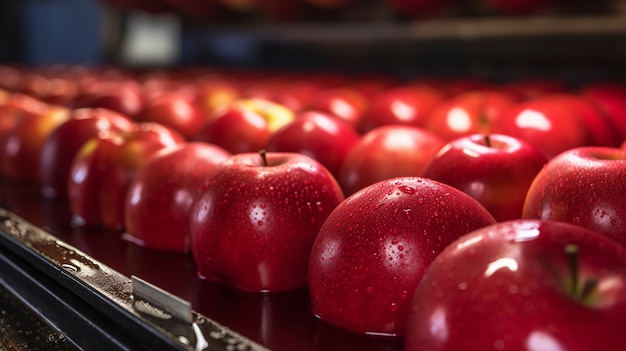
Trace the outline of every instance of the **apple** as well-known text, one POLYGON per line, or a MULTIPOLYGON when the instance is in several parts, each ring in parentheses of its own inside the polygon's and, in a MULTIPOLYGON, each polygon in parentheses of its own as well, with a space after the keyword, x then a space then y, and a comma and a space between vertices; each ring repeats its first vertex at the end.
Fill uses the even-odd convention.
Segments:
POLYGON ((470 231, 495 223, 494 219, 488 211, 473 198, 457 189, 434 180, 417 177, 400 177, 382 181, 369 186, 348 197, 328 217, 320 229, 312 249, 309 261, 309 288, 312 312, 324 322, 358 333, 403 336, 411 298, 430 262, 450 243, 470 231))
POLYGON ((490 133, 493 123, 500 118, 508 108, 516 102, 512 94, 496 90, 474 90, 458 94, 442 103, 437 106, 428 117, 424 127, 435 133, 448 141, 454 140, 460 137, 477 133, 490 133))
POLYGON ((622 336, 626 325, 626 250, 607 238, 593 231, 564 222, 517 219, 481 228, 463 236, 448 246, 431 264, 415 292, 409 309, 404 351, 478 350, 626 350, 626 339, 622 336))
POLYGON ((85 107, 98 108, 96 107, 104 108, 115 111, 132 118, 136 117, 143 107, 143 93, 140 85, 133 79, 125 79, 120 81, 114 80, 106 81, 102 81, 98 83, 92 92, 87 92, 87 95, 80 96, 80 94, 75 98, 76 108, 85 107))
POLYGON ((312 110, 326 112, 336 116, 346 121, 358 129, 360 129, 360 124, 369 107, 369 103, 365 96, 355 88, 348 86, 333 87, 321 88, 313 93, 309 98, 303 108, 305 110, 312 110))
POLYGON ((69 119, 58 126, 44 141, 39 158, 39 179, 42 195, 48 198, 66 199, 68 195, 67 186, 72 162, 79 149, 90 139, 96 137, 100 134, 110 130, 128 132, 134 128, 134 121, 123 115, 110 110, 99 108, 80 108, 72 111, 69 119))
POLYGON ((207 121, 208 117, 203 114, 201 108, 193 99, 189 99, 186 95, 180 92, 168 92, 145 102, 143 109, 137 115, 136 120, 140 122, 156 122, 176 130, 189 140, 193 138, 207 121))
POLYGON ((595 105, 604 115, 608 119, 615 130, 620 141, 626 140, 626 85, 620 82, 606 81, 599 81, 585 84, 577 91, 581 94, 595 105))
POLYGON ((565 151, 550 160, 538 174, 532 183, 528 191, 523 208, 523 218, 534 219, 554 220, 572 223, 601 233, 617 241, 626 247, 626 203, 622 200, 626 194, 626 184, 623 179, 626 175, 626 150, 608 147, 579 147, 565 151))
POLYGON ((433 87, 425 85, 404 85, 387 89, 373 96, 371 105, 361 124, 361 131, 368 131, 376 127, 393 124, 399 124, 410 125, 418 127, 424 127, 428 117, 439 105, 445 101, 445 95, 439 90, 433 87))
POLYGON ((22 117, 18 117, 13 128, 5 134, 0 149, 1 154, 0 158, 2 162, 1 166, 3 175, 8 178, 35 183, 39 182, 39 160, 46 140, 55 129, 70 118, 70 110, 62 106, 49 105, 47 109, 41 113, 27 113, 22 117))
POLYGON ((573 104, 569 104, 558 95, 547 95, 515 104, 506 109, 499 118, 492 122, 492 133, 505 134, 523 139, 538 147, 550 158, 566 150, 580 146, 589 145, 591 139, 586 122, 573 104))
POLYGON ((254 98, 256 99, 240 99, 222 108, 207 122, 201 128, 193 140, 215 144, 224 148, 233 154, 258 151, 265 148, 269 139, 273 133, 290 122, 295 118, 294 112, 283 105, 264 99, 254 98))
POLYGON ((389 125, 375 128, 364 134, 346 155, 337 179, 343 190, 345 195, 349 195, 367 186, 382 180, 402 176, 422 176, 428 165, 437 152, 445 145, 446 141, 437 135, 423 128, 404 125, 389 125))
POLYGON ((436 154, 424 173, 424 177, 430 178, 452 186, 466 193, 476 199, 493 215, 496 220, 501 221, 521 218, 525 198, 531 183, 537 174, 548 161, 548 157, 533 145, 520 139, 500 134, 485 135, 481 134, 476 134, 451 141, 436 154))
POLYGON ((85 142, 76 155, 70 168, 70 173, 68 181, 68 197, 74 224, 81 226, 99 227, 115 230, 122 230, 124 226, 124 205, 128 189, 137 171, 153 156, 160 150, 178 145, 185 141, 184 137, 174 130, 154 122, 135 123, 135 128, 129 132, 120 132, 109 130, 85 142))
POLYGON ((129 187, 124 208, 125 238, 143 247, 158 250, 180 252, 186 252, 190 251, 189 224, 189 218, 192 205, 195 198, 213 170, 232 155, 223 148, 211 144, 200 142, 187 142, 177 146, 160 151, 152 157, 138 170, 129 187))
POLYGON ((277 291, 304 287, 307 282, 307 268, 310 251, 318 231, 329 214, 344 198, 340 188, 335 179, 325 167, 310 157, 296 153, 261 153, 243 153, 232 156, 216 168, 194 201, 190 217, 191 248, 199 277, 206 280, 215 281, 246 291, 277 291))
POLYGON ((359 140, 360 136, 352 125, 347 122, 323 112, 313 111, 307 111, 296 115, 294 120, 274 133, 267 142, 267 152, 295 152, 304 154, 317 160, 329 170, 336 178, 348 153, 359 140))

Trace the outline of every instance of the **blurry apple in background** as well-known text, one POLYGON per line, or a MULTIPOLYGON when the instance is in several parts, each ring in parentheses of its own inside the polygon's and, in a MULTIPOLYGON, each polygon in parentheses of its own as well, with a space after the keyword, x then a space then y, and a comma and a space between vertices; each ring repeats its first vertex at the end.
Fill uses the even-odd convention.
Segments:
POLYGON ((611 82, 593 82, 582 86, 578 91, 581 94, 595 105, 604 115, 610 122, 613 127, 616 131, 620 142, 626 139, 626 85, 622 83, 610 81, 611 82))
POLYGON ((178 145, 185 141, 184 137, 172 129, 156 123, 145 122, 136 124, 131 132, 120 132, 109 130, 88 141, 80 148, 71 165, 68 183, 68 196, 74 223, 81 226, 100 226, 107 229, 120 230, 124 228, 124 205, 128 188, 136 173, 148 160, 160 150, 178 145))
POLYGON ((75 97, 74 104, 75 108, 89 107, 94 108, 104 108, 118 112, 129 117, 133 118, 140 112, 143 107, 143 92, 141 86, 133 79, 127 78, 118 80, 103 80, 95 82, 87 89, 78 92, 75 97))
POLYGON ((346 196, 351 194, 367 186, 382 180, 402 176, 422 176, 428 165, 436 154, 446 143, 444 139, 425 129, 411 126, 390 125, 375 128, 363 135, 347 154, 338 176, 338 180, 346 196))
POLYGON ((460 137, 477 133, 490 133, 494 122, 499 119, 508 108, 516 102, 513 95, 505 92, 494 90, 476 90, 459 94, 454 97, 448 99, 434 108, 425 123, 425 128, 440 136, 448 141, 456 139, 460 137))
POLYGON ((492 82, 484 78, 472 76, 454 76, 450 78, 439 78, 435 77, 426 80, 428 81, 436 87, 443 90, 450 99, 458 95, 474 91, 485 91, 494 90, 494 86, 492 82))
POLYGON ((448 244, 472 230, 495 223, 494 219, 484 207, 468 195, 452 187, 433 180, 416 177, 402 177, 382 181, 362 189, 337 206, 320 229, 312 249, 309 264, 309 288, 312 312, 323 321, 354 332, 381 335, 403 335, 411 298, 429 264, 448 244))
POLYGON ((523 139, 539 148, 550 158, 561 152, 572 148, 587 145, 591 142, 588 128, 584 119, 578 112, 574 106, 561 99, 558 95, 548 95, 515 104, 506 110, 501 117, 492 122, 492 132, 512 136, 523 139))
POLYGON ((295 119, 294 112, 282 105, 265 99, 240 99, 229 105, 223 107, 204 125, 193 139, 197 141, 202 141, 218 145, 234 154, 248 152, 255 152, 266 148, 267 142, 273 133, 295 119))
POLYGON ((173 92, 168 92, 145 102, 143 108, 137 115, 135 119, 139 122, 156 122, 174 129, 180 133, 188 140, 192 139, 207 122, 209 118, 202 111, 196 101, 190 99, 186 94, 173 92))
POLYGON ((172 148, 167 148, 157 153, 138 170, 129 188, 124 207, 124 220, 126 231, 125 238, 143 247, 159 250, 181 252, 186 252, 190 251, 189 224, 190 212, 194 199, 200 192, 213 170, 232 155, 224 149, 211 144, 199 142, 187 142, 172 148))
POLYGON ((81 108, 72 111, 69 119, 58 126, 45 140, 39 158, 39 179, 42 195, 48 198, 67 198, 68 194, 67 188, 71 167, 74 157, 86 141, 108 131, 129 132, 134 128, 134 121, 125 116, 110 110, 98 108, 81 108))
POLYGON ((5 134, 3 142, 0 146, 0 153, 2 173, 8 178, 36 183, 39 182, 39 160, 46 140, 55 129, 70 118, 70 110, 64 107, 49 105, 48 109, 42 113, 28 113, 24 116, 18 119, 14 127, 5 134))
POLYGON ((548 94, 566 93, 569 91, 569 87, 562 80, 543 77, 538 77, 536 78, 525 78, 517 79, 502 85, 497 86, 497 88, 513 94, 520 100, 529 100, 548 94))
POLYGON ((235 101, 241 97, 240 87, 231 79, 220 77, 213 77, 209 76, 199 78, 195 83, 197 94, 198 103, 203 112, 208 116, 212 115, 219 109, 235 101))
POLYGON ((626 150, 606 147, 580 147, 565 151, 549 161, 537 175, 530 187, 523 207, 523 218, 553 220, 572 223, 599 232, 619 242, 626 247, 626 203, 623 199, 626 195, 626 150))
POLYGON ((406 85, 388 89, 375 95, 372 99, 371 105, 360 126, 361 131, 368 131, 374 128, 385 125, 398 124, 412 125, 418 127, 424 127, 428 117, 437 106, 444 102, 446 96, 440 91, 432 87, 424 85, 406 85))
POLYGON ((250 291, 274 291, 298 288, 306 285, 308 260, 311 248, 319 229, 333 209, 345 198, 335 179, 325 167, 310 157, 295 153, 243 153, 233 156, 217 167, 202 189, 202 193, 196 199, 193 205, 190 218, 190 231, 193 257, 200 277, 250 291))
POLYGON ((277 131, 271 136, 267 144, 267 151, 274 152, 297 152, 314 158, 327 168, 336 178, 348 153, 361 137, 350 124, 336 117, 323 112, 308 111, 298 114, 294 120, 277 131))
POLYGON ((578 226, 555 221, 515 220, 500 223, 475 230, 452 243, 431 263, 412 299, 407 325, 404 351, 469 350, 621 350, 626 348, 626 339, 622 334, 626 326, 626 250, 600 234, 578 226))
POLYGON ((475 134, 452 141, 442 148, 433 159, 424 173, 424 177, 430 178, 452 186, 468 194, 477 200, 499 221, 521 218, 525 198, 529 187, 536 175, 549 160, 539 149, 522 140, 504 135, 496 134, 487 135, 475 134))
POLYGON ((306 110, 310 110, 326 112, 334 115, 346 121, 359 130, 360 124, 369 107, 369 102, 362 93, 354 88, 346 86, 337 87, 322 88, 313 93, 302 109, 306 110))

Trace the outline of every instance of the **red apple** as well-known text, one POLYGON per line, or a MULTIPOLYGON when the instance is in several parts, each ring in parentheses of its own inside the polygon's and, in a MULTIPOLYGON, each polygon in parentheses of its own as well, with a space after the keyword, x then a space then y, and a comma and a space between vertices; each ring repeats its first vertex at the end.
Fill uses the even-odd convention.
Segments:
POLYGON ((360 137, 352 125, 340 119, 323 112, 308 111, 297 115, 294 120, 277 131, 271 136, 267 144, 267 150, 271 152, 295 152, 304 154, 317 160, 329 170, 334 176, 338 176, 340 169, 343 164, 347 154, 358 141, 360 137))
POLYGON ((590 101, 603 113, 617 133, 618 138, 620 142, 626 139, 626 84, 615 82, 595 82, 582 86, 579 91, 582 95, 590 101))
POLYGON ((295 153, 267 153, 264 159, 260 153, 244 153, 233 156, 217 167, 203 188, 202 192, 196 199, 191 211, 190 230, 193 255, 199 276, 204 279, 216 281, 249 291, 271 291, 291 289, 305 286, 307 281, 307 265, 311 247, 319 229, 328 215, 344 198, 336 181, 327 169, 310 157, 295 153))
POLYGON ((1 149, 2 172, 7 178, 17 179, 35 183, 39 182, 39 160, 46 140, 55 129, 70 118, 70 110, 63 107, 50 105, 48 109, 42 113, 28 113, 23 117, 18 119, 14 127, 5 135, 1 149))
POLYGON ((156 122, 174 129, 181 133, 185 138, 190 139, 197 135, 201 127, 208 121, 208 117, 203 114, 201 108, 197 105, 195 101, 189 99, 185 94, 181 93, 169 92, 152 99, 145 102, 143 109, 137 115, 136 120, 140 122, 156 122))
POLYGON ((320 229, 311 252, 309 267, 309 286, 312 312, 324 321, 358 333, 386 335, 403 335, 411 298, 429 264, 448 244, 472 230, 495 223, 494 219, 484 207, 468 195, 452 187, 433 180, 416 177, 402 177, 382 181, 367 187, 350 196, 333 211, 320 229))
POLYGON ((98 226, 109 229, 120 230, 124 228, 124 204, 129 186, 138 170, 157 152, 165 148, 172 147, 184 142, 184 137, 172 129, 156 123, 145 122, 136 124, 135 128, 130 132, 118 132, 110 130, 97 136, 84 143, 76 155, 71 166, 68 184, 68 196, 74 223, 81 226, 98 226))
POLYGON ((378 94, 374 95, 370 107, 361 124, 361 130, 368 131, 376 127, 393 124, 399 124, 410 125, 418 127, 424 127, 427 119, 434 109, 444 102, 445 96, 441 91, 432 87, 424 85, 406 85, 388 89, 378 94))
POLYGON ((354 88, 346 86, 334 87, 322 88, 314 92, 309 98, 303 109, 308 110, 312 110, 326 112, 336 116, 346 121, 359 130, 360 124, 369 107, 369 103, 364 95, 359 91, 354 88))
POLYGON ((430 265, 412 299, 407 325, 404 351, 476 350, 626 350, 626 338, 622 337, 626 326, 626 250, 610 240, 590 230, 563 222, 530 220, 514 220, 481 228, 460 238, 445 249, 430 265))
POLYGON ((105 108, 133 118, 140 112, 143 107, 143 93, 140 85, 134 79, 112 80, 104 80, 93 83, 88 90, 83 90, 75 96, 74 106, 77 108, 87 107, 96 108, 105 108))
POLYGON ((232 154, 217 146, 200 142, 187 142, 172 148, 167 148, 157 153, 138 170, 129 187, 124 208, 124 220, 126 231, 126 238, 137 244, 151 249, 180 252, 186 252, 190 251, 189 224, 190 212, 194 199, 199 193, 210 174, 214 170, 232 154))
POLYGON ((216 112, 215 116, 203 126, 193 140, 208 142, 222 147, 234 154, 248 152, 256 152, 265 148, 269 139, 273 133, 290 122, 295 118, 293 111, 283 105, 264 99, 240 99, 216 112))
POLYGON ((623 179, 626 175, 626 150, 606 147, 580 147, 566 151, 551 159, 537 175, 530 187, 523 208, 523 218, 535 219, 554 220, 572 223, 601 233, 617 241, 626 247, 626 204, 623 200, 626 195, 626 184, 623 179))
POLYGON ((95 108, 80 108, 72 111, 69 119, 58 126, 45 140, 39 158, 39 165, 38 169, 42 195, 48 198, 67 198, 68 194, 67 186, 72 162, 79 149, 90 139, 96 137, 100 134, 110 130, 119 132, 124 131, 128 132, 134 128, 134 122, 125 116, 107 109, 95 108))
POLYGON ((424 173, 424 177, 430 178, 452 186, 468 194, 477 200, 499 221, 521 218, 524 201, 529 187, 536 175, 549 160, 539 149, 523 140, 500 134, 485 135, 481 134, 474 134, 450 142, 440 150, 433 159, 424 173))
POLYGON ((500 118, 507 109, 515 103, 515 98, 510 94, 502 91, 492 90, 475 90, 461 93, 438 105, 427 118, 425 127, 443 138, 449 141, 456 139, 460 137, 477 133, 490 133, 493 123, 500 118))
POLYGON ((565 150, 590 144, 590 135, 585 121, 578 112, 573 104, 569 104, 557 95, 547 95, 513 105, 504 112, 501 117, 492 122, 492 132, 509 135, 523 139, 538 147, 550 158, 565 150))
POLYGON ((363 135, 346 156, 337 178, 345 194, 349 195, 365 187, 381 180, 402 176, 422 176, 427 166, 438 151, 445 145, 446 141, 428 130, 416 127, 399 125, 389 125, 375 128, 363 135))

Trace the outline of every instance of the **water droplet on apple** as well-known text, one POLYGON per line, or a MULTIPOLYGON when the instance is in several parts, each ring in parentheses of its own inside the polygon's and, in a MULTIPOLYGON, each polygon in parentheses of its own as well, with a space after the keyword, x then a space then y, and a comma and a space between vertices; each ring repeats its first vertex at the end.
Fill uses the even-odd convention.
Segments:
POLYGON ((259 205, 261 209, 265 209, 266 208, 266 204, 264 203, 262 203, 259 205))
MULTIPOLYGON (((400 191, 401 191, 406 194, 412 195, 416 193, 416 188, 410 186, 404 185, 399 187, 400 191)), ((399 192, 398 195, 400 195, 399 192)))
POLYGON ((405 248, 401 245, 399 245, 398 248, 399 251, 403 251, 404 249, 405 248))
POLYGON ((260 220, 258 221, 257 222, 258 226, 262 226, 264 223, 264 222, 260 220))
POLYGON ((394 312, 398 310, 398 304, 394 302, 392 302, 389 307, 390 311, 394 312))
POLYGON ((368 294, 372 294, 374 290, 375 289, 371 286, 367 286, 369 287, 366 287, 366 291, 368 294))

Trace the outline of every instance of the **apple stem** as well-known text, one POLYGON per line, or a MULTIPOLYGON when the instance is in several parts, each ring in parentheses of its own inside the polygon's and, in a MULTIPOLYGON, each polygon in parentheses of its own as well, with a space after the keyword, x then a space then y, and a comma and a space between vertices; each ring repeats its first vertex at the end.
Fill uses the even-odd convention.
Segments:
POLYGON ((484 135, 484 140, 485 144, 487 147, 491 147, 492 146, 490 136, 487 134, 484 135))
POLYGON ((580 293, 580 298, 583 300, 587 299, 587 298, 595 289, 598 283, 598 280, 592 277, 585 281, 585 283, 580 293))
POLYGON ((263 164, 266 168, 268 165, 267 157, 266 154, 266 150, 264 149, 258 151, 262 159, 263 163, 263 164))
POLYGON ((565 248, 565 253, 568 259, 569 266, 570 270, 571 280, 571 292, 573 296, 576 296, 578 292, 579 278, 579 266, 578 261, 579 257, 579 250, 577 245, 572 244, 568 244, 565 248))

